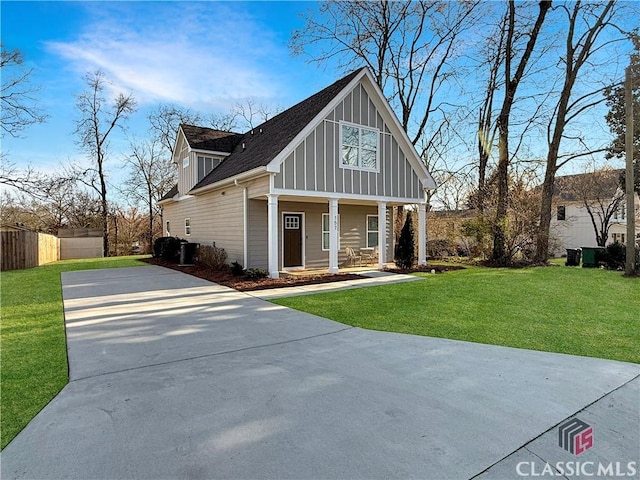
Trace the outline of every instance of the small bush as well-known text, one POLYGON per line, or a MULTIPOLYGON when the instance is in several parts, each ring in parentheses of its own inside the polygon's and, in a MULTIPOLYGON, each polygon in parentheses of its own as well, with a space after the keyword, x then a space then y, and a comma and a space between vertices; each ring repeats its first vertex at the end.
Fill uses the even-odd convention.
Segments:
POLYGON ((236 261, 234 261, 231 265, 231 271, 232 275, 237 276, 241 276, 244 274, 244 270, 243 266, 236 261))
POLYGON ((415 261, 415 243, 412 218, 411 213, 408 213, 397 244, 395 254, 395 261, 398 267, 402 269, 410 269, 413 265, 415 261))
POLYGON ((155 240, 153 248, 153 253, 154 257, 158 258, 162 258, 169 261, 177 261, 179 256, 180 250, 180 244, 183 240, 177 237, 160 237, 155 240))
POLYGON ((607 269, 617 270, 620 269, 624 269, 625 265, 626 257, 626 245, 616 242, 615 242, 608 245, 602 260, 605 264, 607 269))
POLYGON ((253 280, 255 279, 259 279, 266 278, 269 276, 269 272, 267 270, 254 268, 248 268, 244 273, 245 278, 253 280))
POLYGON ((226 252, 223 248, 215 247, 216 246, 201 245, 197 251, 197 261, 207 266, 216 271, 223 270, 226 266, 228 256, 226 252))

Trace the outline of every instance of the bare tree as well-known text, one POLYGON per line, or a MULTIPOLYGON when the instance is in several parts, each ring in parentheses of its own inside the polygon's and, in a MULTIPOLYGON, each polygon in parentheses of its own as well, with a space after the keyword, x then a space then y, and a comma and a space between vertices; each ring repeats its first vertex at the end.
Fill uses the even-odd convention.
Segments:
POLYGON ((505 38, 503 25, 507 24, 507 13, 502 18, 501 25, 494 28, 494 34, 487 36, 487 50, 485 54, 486 59, 481 67, 488 67, 489 72, 486 82, 486 88, 483 100, 479 109, 478 128, 478 186, 473 207, 477 208, 479 213, 483 214, 486 188, 487 171, 493 148, 497 129, 497 125, 494 115, 494 101, 495 95, 501 85, 499 71, 504 59, 504 44, 505 38))
POLYGON ((108 231, 108 209, 107 186, 105 164, 109 143, 110 136, 115 128, 121 124, 136 108, 136 102, 131 94, 126 95, 122 93, 117 94, 109 104, 104 96, 107 85, 107 81, 103 72, 98 71, 85 75, 86 90, 77 96, 77 108, 80 114, 75 133, 78 138, 77 142, 82 150, 86 152, 94 166, 89 169, 85 170, 84 181, 100 195, 103 236, 103 252, 105 256, 109 256, 108 231))
POLYGON ((574 91, 581 72, 586 66, 592 72, 596 72, 597 68, 593 63, 593 57, 610 43, 620 41, 622 37, 606 39, 599 43, 599 38, 605 30, 618 30, 612 21, 615 14, 615 0, 604 2, 586 2, 578 1, 560 4, 557 8, 565 14, 567 19, 565 45, 558 64, 562 66, 561 80, 562 86, 548 125, 547 134, 548 149, 542 193, 535 261, 541 263, 546 262, 548 258, 550 225, 552 214, 552 203, 556 173, 564 165, 577 158, 607 149, 595 149, 588 146, 582 136, 570 138, 582 146, 581 151, 564 155, 560 154, 563 140, 568 139, 567 126, 585 112, 604 101, 603 93, 607 87, 597 87, 585 93, 574 91))
MULTIPOLYGON (((384 0, 366 1, 350 1, 330 0, 321 4, 318 17, 310 12, 305 19, 305 26, 293 32, 289 47, 295 55, 307 54, 311 62, 324 66, 336 59, 341 70, 353 70, 356 65, 366 65, 371 71, 375 80, 397 112, 400 122, 413 144, 420 147, 420 155, 432 169, 446 146, 442 139, 451 140, 443 131, 452 129, 453 111, 460 109, 451 102, 451 96, 445 87, 452 85, 451 80, 460 74, 460 69, 452 64, 452 59, 459 55, 457 39, 477 22, 479 17, 478 1, 460 2, 433 1, 389 2, 384 0)), ((396 219, 403 218, 402 206, 397 208, 396 219)), ((400 228, 394 228, 398 236, 400 228)))
POLYGON ((508 186, 510 157, 509 144, 509 123, 512 109, 519 84, 525 74, 525 70, 533 52, 542 26, 548 11, 551 6, 551 1, 540 1, 539 10, 532 28, 528 33, 528 40, 514 71, 511 64, 516 62, 515 55, 514 38, 516 34, 516 2, 509 1, 508 6, 507 22, 505 26, 505 47, 503 71, 504 73, 505 93, 500 112, 497 119, 499 159, 497 169, 497 183, 498 195, 495 220, 493 228, 493 244, 492 261, 500 263, 507 263, 508 257, 506 250, 506 242, 505 229, 509 199, 509 190, 508 186))
POLYGON ((0 66, 2 77, 0 90, 1 114, 0 114, 2 133, 17 137, 27 126, 45 121, 47 117, 38 106, 35 95, 39 91, 39 87, 32 85, 29 80, 34 70, 25 68, 23 54, 18 50, 6 50, 4 46, 0 44, 0 66))
POLYGON ((149 122, 151 136, 163 147, 168 158, 170 159, 175 143, 179 125, 182 124, 196 125, 203 122, 202 116, 198 113, 172 105, 161 105, 150 113, 147 118, 149 122))
POLYGON ((130 145, 131 153, 125 162, 129 169, 129 175, 124 185, 124 192, 134 205, 142 205, 148 214, 147 222, 148 228, 144 239, 149 251, 151 251, 154 234, 154 224, 161 214, 157 202, 174 186, 176 173, 174 167, 163 153, 159 138, 153 138, 146 140, 130 139, 130 145))
MULTIPOLYGON (((319 17, 308 14, 304 28, 293 32, 290 45, 294 54, 308 53, 311 62, 323 65, 334 59, 338 61, 339 68, 351 70, 358 64, 367 66, 391 103, 399 107, 398 117, 415 146, 423 136, 433 114, 454 107, 440 90, 458 71, 450 62, 457 55, 456 40, 478 20, 478 2, 452 2, 436 1, 390 2, 380 0, 364 2, 332 0, 321 4, 319 17)), ((429 137, 437 138, 438 126, 433 126, 429 137)), ((427 150, 431 142, 427 140, 424 144, 427 150)))

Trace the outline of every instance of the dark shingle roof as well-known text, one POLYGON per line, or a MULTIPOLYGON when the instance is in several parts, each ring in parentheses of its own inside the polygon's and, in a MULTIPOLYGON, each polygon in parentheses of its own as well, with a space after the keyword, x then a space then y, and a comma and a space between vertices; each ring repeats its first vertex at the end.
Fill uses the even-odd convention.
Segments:
POLYGON ((321 112, 323 108, 343 90, 366 66, 353 72, 326 88, 270 119, 241 136, 233 138, 238 140, 231 154, 217 167, 198 183, 194 186, 194 190, 268 164, 274 158, 293 140, 298 133, 321 112))
POLYGON ((231 153, 241 139, 243 135, 241 134, 185 124, 180 125, 184 133, 191 149, 224 152, 231 153))
POLYGON ((600 189, 599 195, 603 198, 614 196, 619 186, 619 178, 624 170, 611 170, 609 175, 600 178, 590 185, 584 183, 589 181, 593 173, 585 173, 561 176, 556 177, 554 183, 554 196, 566 201, 579 201, 580 199, 576 192, 576 188, 591 188, 590 192, 595 188, 600 189))
POLYGON ((162 197, 159 201, 167 200, 171 199, 176 195, 178 194, 178 186, 177 184, 173 187, 164 195, 162 197))

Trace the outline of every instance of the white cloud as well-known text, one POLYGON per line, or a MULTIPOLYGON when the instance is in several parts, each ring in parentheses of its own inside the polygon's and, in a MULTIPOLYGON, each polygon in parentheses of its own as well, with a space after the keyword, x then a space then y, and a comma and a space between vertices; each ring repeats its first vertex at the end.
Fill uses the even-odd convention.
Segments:
POLYGON ((239 100, 249 97, 268 100, 277 96, 275 91, 277 72, 270 74, 265 68, 270 58, 288 55, 284 46, 277 46, 272 40, 269 33, 252 20, 242 4, 210 2, 188 3, 119 3, 92 13, 95 20, 89 22, 74 42, 48 42, 48 49, 68 61, 72 68, 82 74, 101 69, 112 82, 117 90, 132 91, 139 103, 172 102, 203 111, 227 110, 239 100))

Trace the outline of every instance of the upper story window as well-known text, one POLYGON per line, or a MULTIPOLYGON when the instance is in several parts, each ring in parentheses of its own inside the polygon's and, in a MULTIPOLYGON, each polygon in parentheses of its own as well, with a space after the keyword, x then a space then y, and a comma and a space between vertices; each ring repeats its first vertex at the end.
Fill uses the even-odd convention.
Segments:
POLYGON ((220 159, 215 158, 211 157, 199 156, 197 157, 198 167, 198 174, 197 181, 200 181, 207 175, 220 163, 220 159))
POLYGON ((377 130, 350 124, 341 123, 341 167, 374 171, 379 171, 379 134, 377 130))
POLYGON ((189 156, 185 156, 183 160, 183 168, 187 168, 189 165, 190 159, 189 161, 189 156))
POLYGON ((565 220, 566 218, 566 207, 561 205, 559 206, 557 206, 557 220, 565 220))
POLYGON ((620 204, 620 205, 614 212, 614 219, 616 220, 620 220, 624 221, 625 219, 626 213, 625 206, 624 204, 620 204))

